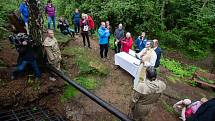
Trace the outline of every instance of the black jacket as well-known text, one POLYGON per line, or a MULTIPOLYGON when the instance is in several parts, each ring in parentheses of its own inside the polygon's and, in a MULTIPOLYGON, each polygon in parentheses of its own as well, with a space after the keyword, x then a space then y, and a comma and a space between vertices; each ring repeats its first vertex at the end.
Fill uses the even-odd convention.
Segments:
POLYGON ((215 121, 215 98, 214 98, 210 100, 201 105, 195 114, 188 119, 188 121, 215 121))
POLYGON ((159 67, 160 63, 161 53, 161 49, 162 48, 158 47, 154 50, 156 52, 157 56, 156 63, 155 64, 155 68, 159 67))

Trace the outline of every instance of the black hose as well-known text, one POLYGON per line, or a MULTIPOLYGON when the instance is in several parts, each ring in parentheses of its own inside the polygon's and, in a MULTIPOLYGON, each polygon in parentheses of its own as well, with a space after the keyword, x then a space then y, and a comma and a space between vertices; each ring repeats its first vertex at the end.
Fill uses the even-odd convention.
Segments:
POLYGON ((66 81, 72 86, 74 87, 85 95, 87 96, 92 100, 101 106, 112 114, 119 118, 120 120, 125 121, 133 121, 129 118, 127 118, 129 117, 114 107, 98 97, 87 90, 79 85, 68 77, 66 76, 60 71, 56 69, 50 65, 48 65, 48 68, 60 77, 66 81))

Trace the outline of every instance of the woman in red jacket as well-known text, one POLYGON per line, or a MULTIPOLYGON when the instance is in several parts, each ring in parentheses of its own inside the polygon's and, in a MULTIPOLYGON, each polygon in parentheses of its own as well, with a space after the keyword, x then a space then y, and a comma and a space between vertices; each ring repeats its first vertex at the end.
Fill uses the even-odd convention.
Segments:
POLYGON ((83 38, 84 47, 86 47, 86 42, 85 42, 87 38, 88 47, 91 48, 90 44, 89 35, 90 27, 88 18, 87 14, 82 13, 82 19, 80 20, 81 34, 83 38))
POLYGON ((124 52, 129 53, 129 49, 133 48, 132 47, 133 40, 131 36, 131 34, 132 33, 128 32, 127 31, 126 36, 125 38, 121 40, 121 44, 122 46, 121 51, 124 52))

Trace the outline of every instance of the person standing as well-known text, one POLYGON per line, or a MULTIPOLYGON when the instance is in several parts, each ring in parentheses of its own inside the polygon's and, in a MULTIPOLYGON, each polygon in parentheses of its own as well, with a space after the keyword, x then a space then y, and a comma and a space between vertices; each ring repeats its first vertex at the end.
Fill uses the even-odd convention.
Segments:
POLYGON ((109 21, 106 21, 106 27, 109 31, 110 35, 108 38, 108 45, 109 47, 111 32, 112 34, 112 27, 110 25, 109 21))
POLYGON ((28 5, 26 0, 23 0, 19 7, 19 10, 21 14, 21 17, 24 22, 27 33, 28 35, 29 33, 28 22, 29 18, 28 5))
POLYGON ((130 116, 136 121, 147 121, 145 120, 151 109, 161 96, 162 92, 166 89, 166 85, 163 81, 159 80, 155 77, 157 77, 156 69, 155 71, 154 67, 147 67, 146 72, 146 80, 143 81, 143 80, 139 82, 139 88, 133 90, 132 98, 130 106, 130 116))
POLYGON ((142 35, 137 38, 135 42, 136 50, 136 52, 140 52, 141 51, 145 48, 147 40, 145 36, 145 32, 142 32, 142 35))
POLYGON ((152 67, 150 66, 154 67, 155 65, 155 61, 156 63, 157 56, 153 48, 153 42, 149 41, 146 44, 146 48, 145 48, 140 52, 137 54, 136 55, 137 58, 141 60, 141 63, 136 76, 134 80, 134 89, 137 89, 138 87, 138 82, 142 81, 140 80, 144 81, 146 76, 146 68, 148 67, 152 67))
POLYGON ((126 36, 124 39, 121 40, 122 49, 121 47, 122 50, 120 51, 124 52, 129 53, 129 49, 133 48, 132 47, 133 40, 131 36, 131 34, 132 33, 128 32, 127 31, 126 36))
POLYGON ((154 51, 156 52, 157 56, 156 63, 155 64, 155 68, 158 68, 160 64, 161 52, 162 52, 160 47, 158 47, 158 40, 156 39, 153 40, 154 46, 154 51))
POLYGON ((50 64, 58 70, 60 70, 60 63, 62 59, 61 57, 61 53, 59 48, 58 43, 55 37, 54 38, 54 34, 53 30, 48 30, 48 35, 45 39, 43 43, 43 45, 47 55, 48 63, 50 64))
POLYGON ((84 39, 87 39, 88 47, 91 48, 90 44, 89 35, 89 28, 90 30, 89 26, 89 22, 87 14, 84 14, 83 12, 82 17, 82 18, 80 22, 81 30, 81 34, 83 38, 83 43, 85 48, 86 46, 86 40, 84 39))
POLYGON ((108 50, 108 38, 110 35, 110 33, 108 29, 106 28, 105 27, 105 22, 101 22, 101 25, 98 31, 99 35, 99 39, 100 51, 100 55, 102 59, 103 57, 103 52, 105 56, 105 58, 107 58, 108 50))
POLYGON ((118 28, 115 30, 114 35, 115 38, 114 43, 114 47, 115 53, 119 53, 121 49, 121 41, 120 43, 121 39, 125 38, 124 37, 124 30, 122 24, 119 24, 118 28))
POLYGON ((48 16, 48 29, 50 29, 51 23, 52 21, 53 23, 53 27, 55 31, 56 28, 56 22, 55 24, 56 18, 56 14, 55 16, 56 12, 55 7, 53 5, 51 0, 48 0, 47 3, 47 5, 45 7, 45 12, 48 16))
MULTIPOLYGON (((29 64, 32 68, 34 70, 35 76, 36 77, 35 80, 39 80, 41 76, 41 73, 38 66, 36 58, 37 55, 36 55, 34 43, 33 41, 25 38, 21 38, 23 39, 19 40, 19 44, 17 50, 19 53, 19 58, 18 65, 13 72, 11 78, 13 80, 25 70, 26 65, 28 65, 29 64)), ((26 35, 22 33, 18 33, 20 34, 17 34, 17 36, 26 36, 26 35)))
POLYGON ((79 10, 76 8, 75 11, 72 16, 74 24, 74 26, 75 34, 79 34, 80 28, 80 16, 81 18, 79 10))

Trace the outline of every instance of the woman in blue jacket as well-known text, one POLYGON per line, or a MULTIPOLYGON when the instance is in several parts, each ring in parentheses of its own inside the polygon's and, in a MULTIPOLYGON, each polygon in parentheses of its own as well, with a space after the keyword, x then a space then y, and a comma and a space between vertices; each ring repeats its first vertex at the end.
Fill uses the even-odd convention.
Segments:
POLYGON ((103 53, 106 59, 107 58, 108 50, 108 37, 110 36, 110 32, 109 31, 105 26, 105 22, 101 22, 101 25, 98 31, 99 35, 99 39, 100 51, 100 55, 102 59, 103 57, 103 53))
POLYGON ((29 14, 28 9, 27 2, 28 1, 24 0, 23 1, 20 5, 19 10, 21 14, 22 20, 24 21, 27 33, 28 34, 29 34, 28 25, 29 14))

